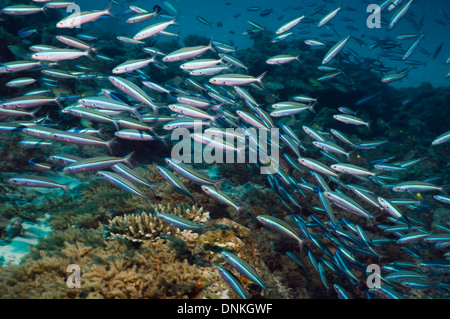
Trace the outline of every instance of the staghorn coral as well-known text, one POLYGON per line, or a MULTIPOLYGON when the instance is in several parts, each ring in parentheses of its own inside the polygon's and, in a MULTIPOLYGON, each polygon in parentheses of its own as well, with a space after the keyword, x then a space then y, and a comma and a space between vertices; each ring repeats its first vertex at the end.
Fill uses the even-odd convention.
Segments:
POLYGON ((161 241, 154 243, 144 243, 139 250, 130 250, 125 243, 116 241, 106 242, 105 247, 94 247, 85 245, 81 243, 73 244, 66 243, 61 251, 39 251, 39 256, 35 259, 28 258, 26 262, 16 267, 0 268, 0 297, 5 298, 130 298, 187 298, 196 293, 195 289, 200 273, 198 268, 179 258, 176 253, 161 241), (81 269, 81 288, 69 289, 65 283, 70 274, 66 271, 69 264, 78 264, 81 269))
POLYGON ((185 260, 181 260, 174 251, 161 241, 144 243, 138 251, 132 251, 128 258, 120 258, 122 254, 127 254, 126 246, 116 241, 107 243, 107 249, 115 249, 114 257, 106 259, 104 263, 87 265, 84 269, 83 279, 85 283, 83 287, 88 293, 86 298, 185 298, 194 293, 199 274, 196 266, 191 265, 185 260))
POLYGON ((141 242, 145 240, 149 240, 154 241, 160 239, 162 235, 169 235, 176 234, 184 240, 189 241, 197 237, 189 231, 179 229, 161 221, 154 213, 161 212, 170 213, 188 219, 197 223, 206 223, 209 219, 209 213, 203 211, 203 208, 198 208, 194 206, 190 207, 185 203, 174 207, 170 204, 165 206, 161 204, 153 205, 152 203, 149 208, 153 213, 148 213, 132 214, 114 217, 105 227, 105 231, 109 239, 121 238, 130 240, 134 242, 141 242))

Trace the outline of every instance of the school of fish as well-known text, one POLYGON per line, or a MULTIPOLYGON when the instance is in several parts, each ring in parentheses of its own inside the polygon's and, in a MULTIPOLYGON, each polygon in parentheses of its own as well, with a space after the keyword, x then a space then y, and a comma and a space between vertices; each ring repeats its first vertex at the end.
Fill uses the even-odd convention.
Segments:
MULTIPOLYGON (((261 225, 278 233, 299 249, 288 252, 288 256, 301 268, 307 262, 311 263, 331 297, 343 299, 356 298, 413 298, 419 290, 431 298, 448 298, 450 289, 450 218, 431 225, 420 218, 421 213, 440 207, 449 208, 450 199, 445 186, 432 180, 398 180, 396 172, 406 172, 426 158, 397 159, 395 153, 369 160, 371 166, 360 166, 352 163, 356 153, 363 150, 370 159, 370 151, 389 142, 388 138, 358 142, 335 128, 325 131, 306 122, 288 126, 282 119, 307 112, 313 117, 320 106, 320 98, 308 96, 307 92, 293 92, 289 100, 268 104, 252 97, 252 89, 263 93, 265 79, 271 73, 248 74, 248 67, 234 56, 235 48, 214 38, 203 45, 182 48, 172 52, 162 52, 156 47, 147 47, 146 42, 158 36, 176 36, 170 29, 184 27, 177 24, 176 9, 169 3, 173 16, 131 5, 121 17, 112 12, 124 6, 114 0, 105 8, 71 14, 56 23, 57 30, 71 30, 73 35, 58 34, 48 43, 31 43, 22 59, 0 62, 0 74, 14 77, 5 86, 17 89, 17 95, 0 100, 0 133, 24 136, 19 145, 28 149, 52 148, 56 142, 79 146, 95 146, 106 151, 102 156, 84 158, 70 154, 50 153, 48 162, 38 162, 30 158, 30 164, 43 174, 17 174, 6 181, 19 186, 61 189, 70 198, 70 186, 43 175, 56 166, 60 172, 76 177, 77 173, 92 172, 126 192, 147 200, 158 186, 142 177, 133 167, 133 151, 124 156, 116 156, 116 145, 130 140, 161 143, 168 148, 173 146, 170 140, 171 132, 177 129, 189 130, 191 139, 208 147, 233 153, 257 151, 262 141, 238 133, 236 129, 279 130, 279 158, 265 154, 278 168, 275 173, 266 175, 267 181, 288 216, 259 215, 255 218, 261 225), (132 45, 142 45, 142 58, 119 61, 102 54, 102 48, 115 44, 100 43, 100 39, 82 33, 83 25, 111 15, 121 23, 139 23, 140 30, 131 36, 118 35, 117 40, 132 45), (170 64, 179 66, 179 75, 186 79, 186 86, 175 87, 156 82, 146 74, 145 68, 164 69, 170 64), (91 81, 96 93, 90 96, 53 94, 51 89, 66 80, 91 81), (72 117, 86 123, 99 123, 115 133, 105 137, 103 130, 87 126, 65 129, 46 114, 46 108, 59 107, 59 116, 72 117), (86 58, 111 63, 110 74, 102 74, 82 65, 86 58), (305 214, 306 196, 314 196, 321 204, 305 214), (381 273, 376 279, 368 267, 379 264, 381 273), (76 69, 69 69, 64 62, 77 59, 76 69), (162 99, 152 98, 152 92, 157 92, 162 99), (249 147, 239 147, 252 139, 249 147), (206 52, 213 58, 201 58, 206 52)), ((195 198, 179 176, 198 184, 206 195, 242 213, 249 209, 243 198, 240 203, 220 189, 221 180, 214 180, 193 166, 166 157, 164 165, 157 165, 156 170, 168 183, 195 203, 195 198)), ((265 292, 271 289, 248 263, 231 252, 223 251, 222 255, 229 267, 217 266, 218 273, 241 298, 249 298, 246 289, 231 269, 258 285, 265 292)), ((343 35, 336 43, 328 44, 318 39, 308 39, 304 42, 311 47, 328 47, 319 68, 331 72, 317 81, 326 81, 344 74, 336 63, 349 41, 356 40, 350 35, 343 35)), ((41 14, 49 10, 65 9, 75 3, 67 1, 35 1, 27 5, 14 5, 2 8, 1 15, 4 23, 18 16, 41 14)), ((350 107, 339 107, 333 116, 333 120, 355 127, 371 130, 371 120, 364 119, 350 107)), ((415 1, 387 0, 380 3, 380 10, 394 12, 387 26, 390 30, 403 18, 415 1)), ((272 43, 286 39, 294 29, 312 17, 300 15, 283 23, 275 30, 272 43)), ((168 213, 157 213, 160 219, 178 228, 201 232, 204 226, 168 213)), ((318 5, 314 13, 320 16, 316 27, 321 28, 335 20, 345 8, 338 7, 329 11, 318 5)), ((282 53, 266 58, 267 65, 302 63, 299 57, 282 53)), ((397 39, 413 39, 412 46, 399 57, 406 61, 420 45, 424 34, 409 34, 397 39)), ((450 141, 450 130, 428 142, 430 147, 438 147, 450 141)), ((386 83, 401 80, 412 68, 384 76, 382 81, 386 83)), ((263 27, 249 20, 253 29, 243 32, 244 36, 263 31, 263 27)), ((390 45, 392 40, 374 39, 373 47, 390 45)), ((17 31, 24 38, 37 31, 25 28, 17 31)), ((250 169, 266 167, 265 163, 246 164, 250 169)), ((211 22, 198 16, 197 21, 210 26, 211 22)), ((272 10, 261 11, 261 16, 272 14, 272 10)), ((262 10, 257 7, 248 7, 248 11, 262 10)), ((375 96, 371 96, 358 102, 364 103, 375 96)))

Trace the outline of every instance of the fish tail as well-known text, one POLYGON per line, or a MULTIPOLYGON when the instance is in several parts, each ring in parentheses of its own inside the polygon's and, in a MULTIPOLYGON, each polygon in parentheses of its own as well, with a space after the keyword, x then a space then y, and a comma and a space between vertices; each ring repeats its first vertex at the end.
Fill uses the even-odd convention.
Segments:
POLYGON ((103 137, 104 130, 105 130, 104 126, 101 126, 99 129, 98 135, 101 137, 103 137))
POLYGON ((42 11, 48 18, 48 15, 46 11, 47 7, 45 5, 42 7, 42 11))
POLYGON ((108 6, 104 11, 104 13, 115 18, 118 18, 114 15, 109 11, 113 3, 114 2, 110 2, 108 6))
POLYGON ((134 165, 130 162, 131 157, 134 155, 135 151, 130 152, 128 155, 127 154, 124 158, 124 163, 126 163, 130 168, 134 169, 134 165))
POLYGON ((303 246, 304 242, 305 241, 301 240, 300 239, 299 244, 300 253, 303 254, 303 246))
MULTIPOLYGON (((217 52, 216 51, 213 46, 213 39, 212 37, 208 46, 208 49, 212 50, 213 52, 217 52)), ((211 28, 211 25, 210 26, 211 28)))
POLYGON ((37 120, 36 115, 36 113, 42 108, 40 107, 36 109, 29 114, 33 117, 34 120, 37 120))
POLYGON ((212 109, 218 112, 218 113, 222 113, 223 115, 222 107, 224 104, 224 102, 221 103, 213 106, 212 109))
POLYGON ((55 101, 54 102, 58 105, 60 109, 63 109, 63 107, 60 102, 59 100, 61 96, 61 93, 58 93, 55 98, 55 101))
POLYGON ((61 188, 64 192, 69 198, 73 198, 72 197, 68 189, 68 185, 69 187, 70 183, 65 183, 67 184, 63 184, 61 188))
POLYGON ((105 144, 108 149, 111 155, 113 153, 112 150, 111 145, 116 139, 116 137, 113 137, 113 138, 106 142, 106 144, 105 144))
POLYGON ((95 60, 94 56, 92 56, 91 52, 96 50, 97 49, 92 46, 90 46, 85 52, 86 54, 86 58, 87 56, 90 60, 95 61, 95 60))
POLYGON ((346 153, 347 160, 348 158, 349 162, 350 160, 351 153, 352 155, 355 151, 356 150, 352 150, 346 153))
POLYGON ((170 136, 172 135, 168 134, 163 136, 158 136, 159 140, 167 147, 169 147, 167 142, 166 139, 170 136))
POLYGON ((262 79, 264 78, 267 73, 267 71, 263 72, 260 76, 258 76, 256 80, 257 80, 257 81, 261 86, 264 90, 265 88, 265 87, 263 83, 262 84, 262 79))
POLYGON ((214 186, 217 186, 215 185, 220 184, 227 180, 227 178, 223 178, 221 179, 220 179, 214 182, 214 186))
POLYGON ((118 120, 114 120, 113 122, 115 127, 117 131, 120 130, 118 122, 118 120))
POLYGON ((140 107, 139 106, 135 108, 132 110, 132 113, 136 116, 138 120, 142 123, 142 118, 141 114, 136 110, 140 107))

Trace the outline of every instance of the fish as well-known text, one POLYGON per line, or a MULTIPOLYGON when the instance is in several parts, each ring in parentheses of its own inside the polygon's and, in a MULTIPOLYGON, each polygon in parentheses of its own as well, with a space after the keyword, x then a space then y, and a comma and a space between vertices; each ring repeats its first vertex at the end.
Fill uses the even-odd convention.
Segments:
POLYGON ((419 36, 419 37, 411 46, 405 53, 402 58, 404 60, 408 59, 418 46, 420 42, 424 36, 423 34, 419 36))
POLYGON ((341 122, 348 124, 360 126, 361 125, 367 126, 370 130, 370 123, 368 122, 366 122, 359 118, 355 116, 347 114, 335 114, 337 115, 333 115, 333 118, 341 122))
POLYGON ((13 73, 35 68, 43 65, 38 61, 11 61, 13 62, 8 62, 0 64, 0 73, 13 73))
POLYGON ((195 200, 194 196, 193 196, 185 185, 176 175, 166 168, 159 165, 157 165, 156 168, 158 172, 167 182, 181 193, 190 198, 193 202, 195 205, 195 200))
POLYGON ((34 14, 40 12, 45 12, 45 6, 41 7, 39 7, 32 5, 28 5, 18 4, 20 5, 15 5, 4 7, 0 12, 1 13, 8 15, 29 15, 34 14))
POLYGON ((190 180, 198 184, 203 185, 211 185, 215 186, 220 183, 221 183, 225 180, 213 180, 203 174, 183 163, 177 163, 173 160, 169 158, 165 158, 166 163, 171 169, 179 174, 185 178, 190 180))
POLYGON ((296 18, 295 18, 282 25, 282 26, 277 29, 275 33, 278 35, 279 35, 286 32, 296 26, 304 17, 304 15, 301 16, 296 18))
POLYGON ((381 82, 386 83, 390 83, 396 81, 398 81, 402 79, 408 75, 405 73, 395 73, 397 74, 392 74, 384 76, 381 80, 381 82))
POLYGON ((142 59, 128 60, 122 63, 115 67, 112 71, 113 74, 121 74, 131 72, 142 68, 146 66, 151 63, 155 63, 155 59, 153 57, 149 59, 142 59))
POLYGON ((448 131, 444 133, 435 138, 431 143, 431 146, 434 146, 446 143, 449 141, 450 141, 450 131, 448 131))
POLYGON ((122 176, 112 172, 106 171, 98 171, 97 174, 99 176, 105 180, 118 187, 132 194, 140 197, 147 201, 147 199, 150 195, 145 194, 138 188, 132 183, 127 179, 122 176))
POLYGON ((304 43, 310 46, 316 47, 320 47, 325 46, 325 42, 324 44, 322 41, 314 39, 306 39, 308 40, 304 40, 304 43))
POLYGON ((138 23, 144 21, 145 21, 158 15, 157 14, 156 12, 141 12, 129 18, 124 22, 129 23, 138 23))
POLYGON ((325 55, 322 61, 322 65, 326 64, 332 60, 344 47, 349 39, 350 39, 350 35, 344 39, 338 42, 330 48, 328 52, 325 55))
POLYGON ((77 145, 105 146, 109 151, 111 154, 112 152, 111 144, 112 144, 116 138, 113 138, 107 141, 97 137, 84 134, 80 133, 70 132, 66 132, 57 132, 51 133, 52 138, 58 141, 76 144, 77 145))
POLYGON ((414 0, 410 0, 401 8, 393 15, 389 23, 388 28, 389 30, 393 28, 400 19, 402 17, 405 15, 413 1, 414 0))
POLYGON ((216 270, 219 274, 230 287, 243 299, 248 299, 248 296, 246 291, 242 284, 237 277, 226 268, 219 265, 216 265, 216 270))
POLYGON ((330 167, 334 170, 338 172, 343 173, 354 175, 365 176, 371 176, 375 177, 379 174, 376 172, 372 172, 366 169, 359 166, 353 164, 341 163, 339 164, 332 164, 330 167))
POLYGON ((103 10, 96 10, 80 12, 76 12, 61 20, 56 24, 56 28, 70 28, 79 27, 83 24, 94 21, 100 18, 101 16, 106 15, 114 17, 114 15, 109 11, 113 3, 112 2, 103 10))
POLYGON ((353 214, 369 219, 373 217, 359 204, 348 196, 332 191, 323 191, 324 194, 330 201, 331 202, 335 204, 339 207, 353 214))
POLYGON ((323 26, 327 23, 334 17, 335 17, 338 12, 339 12, 341 8, 339 6, 338 8, 332 11, 322 18, 319 22, 317 26, 319 28, 323 26))
POLYGON ((379 196, 378 195, 377 199, 380 204, 386 212, 396 219, 399 220, 405 221, 407 224, 409 230, 411 227, 408 218, 399 210, 397 206, 392 203, 387 199, 383 197, 379 196))
POLYGON ((205 68, 212 67, 222 62, 222 59, 216 60, 218 59, 196 59, 198 60, 189 61, 180 65, 180 68, 184 70, 192 70, 201 69, 205 68))
POLYGON ((262 80, 268 72, 266 71, 259 76, 255 78, 255 77, 249 75, 239 74, 232 74, 220 75, 209 79, 209 82, 213 84, 220 85, 232 86, 247 85, 251 83, 255 83, 255 82, 262 86, 264 89, 264 86, 262 82, 262 80))
POLYGON ((184 60, 188 59, 193 58, 200 55, 208 50, 210 50, 214 51, 213 44, 213 40, 211 40, 209 44, 205 46, 185 47, 174 51, 168 54, 162 58, 163 62, 172 62, 184 60))
POLYGON ((343 148, 336 144, 332 142, 324 141, 313 141, 312 144, 317 147, 324 150, 324 151, 346 156, 348 158, 349 158, 352 151, 345 151, 343 148))
POLYGON ((202 17, 198 16, 196 16, 196 19, 202 23, 209 26, 210 27, 212 27, 212 22, 209 21, 202 17))
POLYGON ((135 40, 142 40, 148 38, 157 34, 165 29, 169 26, 176 23, 174 18, 171 20, 157 23, 149 26, 141 30, 133 36, 134 41, 135 40))
POLYGON ((257 272, 244 260, 231 252, 225 250, 221 252, 222 257, 234 268, 240 273, 262 288, 264 292, 267 288, 263 281, 257 272))
POLYGON ((222 203, 223 203, 232 207, 238 212, 242 211, 246 206, 240 206, 231 199, 228 195, 221 191, 210 185, 202 185, 201 188, 206 194, 217 200, 222 203))
POLYGON ((269 215, 259 215, 255 217, 261 224, 282 234, 296 240, 299 245, 301 252, 303 249, 303 245, 306 240, 302 239, 292 226, 280 219, 269 215))
POLYGON ((444 195, 448 195, 447 194, 444 187, 442 186, 438 186, 431 183, 419 181, 407 181, 409 182, 404 182, 397 184, 392 187, 393 192, 403 192, 414 193, 430 191, 439 191, 443 193, 444 195))
POLYGON ((12 177, 7 180, 10 183, 20 186, 32 187, 53 188, 58 188, 62 189, 67 196, 71 198, 72 197, 68 189, 71 183, 63 184, 59 183, 51 178, 41 176, 33 175, 21 175, 12 177))
POLYGON ((281 41, 285 39, 293 34, 292 32, 287 32, 289 33, 284 33, 279 35, 279 36, 274 37, 271 41, 271 43, 275 43, 281 41))
POLYGON ((5 86, 13 88, 17 88, 22 87, 33 84, 36 82, 36 79, 28 77, 24 77, 22 78, 18 78, 8 81, 5 85, 5 86))
POLYGON ((77 117, 94 121, 101 122, 109 123, 113 124, 116 128, 117 129, 119 129, 117 122, 118 121, 114 119, 110 116, 101 112, 98 110, 92 108, 80 107, 70 107, 62 110, 62 113, 67 113, 77 117))
POLYGON ((276 65, 283 64, 296 60, 299 62, 299 54, 298 56, 284 55, 276 55, 266 60, 266 63, 272 65, 276 65))
POLYGON ((121 163, 125 163, 131 166, 130 159, 134 153, 134 151, 122 158, 120 157, 108 157, 102 156, 83 159, 67 165, 62 169, 62 172, 75 173, 84 172, 94 170, 99 170, 116 165, 121 163))
MULTIPOLYGON (((87 107, 92 108, 125 112, 129 112, 134 114, 137 118, 141 118, 140 113, 136 109, 136 107, 129 106, 129 105, 123 102, 109 98, 100 96, 94 96, 92 97, 85 97, 78 100, 79 103, 87 107)), ((112 120, 115 122, 117 121, 112 120)))
POLYGON ((158 116, 158 106, 153 102, 148 94, 135 84, 127 79, 116 76, 110 76, 108 79, 113 85, 122 91, 126 94, 142 103, 143 103, 151 107, 156 116, 158 116))
POLYGON ((197 232, 201 232, 204 230, 204 226, 195 222, 173 214, 167 213, 156 212, 156 217, 169 224, 174 227, 184 230, 187 230, 197 232))
POLYGON ((172 111, 180 114, 184 116, 191 117, 196 119, 207 120, 214 122, 216 121, 218 116, 209 114, 209 113, 202 109, 192 105, 181 103, 174 103, 176 104, 172 104, 168 105, 168 108, 172 111))
POLYGON ((95 60, 91 55, 92 48, 83 51, 72 49, 52 49, 39 51, 31 55, 32 59, 40 61, 48 61, 55 62, 67 60, 71 60, 79 58, 83 56, 90 58, 91 60, 95 60))
POLYGON ((0 103, 0 107, 6 109, 24 109, 36 107, 46 105, 51 103, 55 103, 62 108, 62 106, 60 103, 60 95, 56 96, 53 98, 47 96, 41 95, 31 95, 29 96, 22 96, 6 100, 0 103))

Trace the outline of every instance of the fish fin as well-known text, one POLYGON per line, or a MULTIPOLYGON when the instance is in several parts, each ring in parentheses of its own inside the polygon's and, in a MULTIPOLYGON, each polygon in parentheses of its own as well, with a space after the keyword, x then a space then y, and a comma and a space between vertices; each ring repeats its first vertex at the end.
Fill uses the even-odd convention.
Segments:
POLYGON ((112 151, 111 144, 115 141, 117 137, 113 137, 113 138, 106 142, 106 146, 108 149, 111 155, 113 153, 112 151))
POLYGON ((60 109, 63 109, 63 107, 60 102, 59 100, 61 96, 61 93, 58 93, 55 98, 55 101, 54 102, 58 105, 60 109))
POLYGON ((440 190, 442 194, 446 195, 447 197, 448 195, 448 194, 446 190, 445 189, 445 188, 450 186, 450 184, 444 184, 446 185, 442 185, 440 190))
MULTIPOLYGON (((41 108, 42 107, 38 107, 38 108, 31 112, 30 115, 34 118, 32 119, 37 120, 36 115, 36 114, 41 108)), ((48 115, 47 116, 48 118, 48 115)))
POLYGON ((208 46, 208 49, 212 50, 213 52, 217 52, 216 51, 213 46, 213 39, 212 37, 208 46))
POLYGON ((46 16, 47 18, 48 16, 48 15, 46 11, 47 7, 44 5, 42 9, 42 11, 46 16))
POLYGON ((73 198, 72 197, 68 189, 68 186, 71 184, 69 183, 65 183, 67 184, 63 184, 63 186, 61 188, 64 192, 69 198, 73 198))
POLYGON ((167 135, 158 136, 158 139, 167 147, 169 147, 167 142, 166 139, 171 136, 171 134, 167 134, 167 135))
POLYGON ((92 54, 90 53, 96 49, 92 46, 91 46, 85 51, 86 53, 86 58, 87 56, 90 60, 95 61, 95 60, 94 56, 90 55, 92 54))
POLYGON ((214 182, 213 185, 216 189, 217 191, 217 189, 216 185, 220 184, 227 180, 227 178, 223 178, 221 179, 220 179, 214 182))
POLYGON ((99 136, 99 137, 103 138, 103 134, 105 129, 104 126, 102 126, 99 128, 99 132, 97 133, 99 136))
POLYGON ((262 84, 262 79, 264 78, 267 73, 267 71, 263 72, 260 76, 257 77, 257 81, 264 90, 265 88, 265 87, 263 83, 262 84))
POLYGON ((120 130, 118 122, 118 120, 113 120, 114 125, 117 131, 119 131, 120 130))
POLYGON ((143 122, 141 114, 136 110, 141 107, 139 106, 135 107, 132 111, 132 112, 137 118, 141 123, 143 122))
POLYGON ((128 155, 127 154, 124 158, 124 163, 128 165, 131 169, 134 169, 134 165, 130 162, 131 157, 134 155, 135 151, 130 152, 128 155))
POLYGON ((105 10, 103 10, 105 14, 106 14, 112 17, 116 18, 118 18, 109 11, 113 3, 112 1, 111 1, 108 6, 105 10))
POLYGON ((236 212, 239 213, 241 212, 249 206, 250 205, 241 205, 236 208, 236 212))

